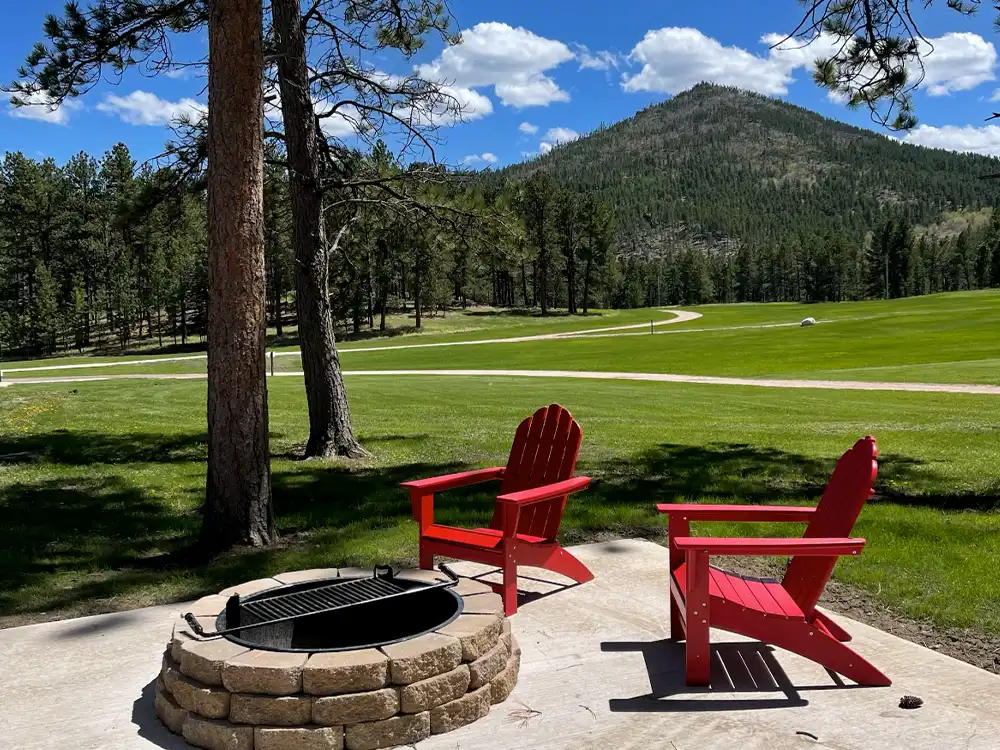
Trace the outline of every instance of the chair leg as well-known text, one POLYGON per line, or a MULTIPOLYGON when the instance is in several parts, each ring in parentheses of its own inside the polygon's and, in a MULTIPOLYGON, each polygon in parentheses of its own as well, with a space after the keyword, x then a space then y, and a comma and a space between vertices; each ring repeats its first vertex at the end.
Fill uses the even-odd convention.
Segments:
POLYGON ((691 686, 710 686, 710 649, 709 626, 700 616, 692 616, 687 619, 687 625, 685 649, 686 667, 686 685, 691 686))
POLYGON ((544 567, 549 570, 565 576, 579 583, 585 583, 594 579, 593 573, 580 561, 573 555, 560 547, 556 555, 551 556, 544 567))
POLYGON ((859 685, 875 687, 884 687, 892 684, 890 679, 873 665, 850 648, 821 630, 805 622, 801 622, 801 627, 796 627, 795 631, 787 636, 768 640, 772 644, 798 654, 830 670, 850 679, 859 685))
POLYGON ((511 616, 516 614, 518 605, 517 598, 517 565, 512 555, 509 555, 505 558, 502 570, 503 581, 501 595, 506 616, 511 616))
POLYGON ((683 616, 680 605, 671 592, 668 592, 670 603, 670 640, 676 641, 680 641, 685 639, 683 616))
POLYGON ((434 563, 434 554, 430 548, 421 543, 419 549, 419 568, 432 571, 434 563))
POLYGON ((690 551, 687 555, 687 576, 684 618, 686 641, 685 649, 686 659, 686 683, 690 686, 710 686, 710 627, 709 582, 710 574, 708 553, 690 551))

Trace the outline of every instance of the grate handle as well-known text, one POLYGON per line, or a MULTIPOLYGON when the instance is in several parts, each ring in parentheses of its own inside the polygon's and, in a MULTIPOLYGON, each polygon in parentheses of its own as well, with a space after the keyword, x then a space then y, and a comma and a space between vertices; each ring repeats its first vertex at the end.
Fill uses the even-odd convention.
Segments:
MULTIPOLYGON (((289 617, 236 626, 212 632, 205 631, 193 614, 189 612, 184 614, 184 619, 195 634, 203 638, 212 638, 248 629, 252 629, 288 620, 295 619, 300 616, 289 617)), ((416 594, 422 592, 439 588, 452 588, 459 582, 459 577, 448 565, 441 563, 438 568, 451 580, 444 581, 414 589, 406 590, 387 598, 416 594)), ((377 578, 382 577, 391 581, 395 575, 391 566, 374 566, 373 577, 377 578), (384 576, 379 576, 379 570, 386 571, 384 576)), ((371 602, 359 602, 355 604, 349 604, 318 611, 309 614, 320 614, 341 609, 357 606, 361 606, 371 602)), ((233 605, 238 606, 239 599, 238 595, 233 595, 227 603, 227 622, 229 621, 228 612, 233 605)))

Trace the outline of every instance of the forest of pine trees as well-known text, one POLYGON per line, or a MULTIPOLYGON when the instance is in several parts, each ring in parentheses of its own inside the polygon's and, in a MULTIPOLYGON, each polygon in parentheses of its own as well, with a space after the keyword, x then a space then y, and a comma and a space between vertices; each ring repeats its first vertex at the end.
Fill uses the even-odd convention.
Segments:
MULTIPOLYGON (((424 317, 454 307, 477 305, 586 313, 592 308, 740 302, 802 301, 809 302, 889 298, 1000 286, 1000 210, 989 221, 946 236, 914 228, 906 211, 899 211, 861 235, 837 228, 821 235, 808 225, 770 241, 718 243, 701 247, 684 238, 676 242, 653 241, 620 226, 616 213, 600 191, 584 192, 538 168, 521 181, 506 174, 480 175, 439 171, 437 180, 407 188, 432 212, 356 212, 329 263, 329 285, 334 321, 343 335, 387 329, 386 315, 404 309, 419 329, 424 317)), ((206 203, 201 184, 164 189, 165 175, 135 161, 124 144, 118 144, 98 159, 81 152, 60 166, 51 159, 36 161, 19 153, 7 153, 0 170, 0 354, 6 357, 48 354, 61 350, 128 350, 142 341, 162 347, 203 345, 206 304, 206 203)), ((279 335, 294 322, 294 286, 288 184, 284 168, 274 165, 265 174, 265 239, 268 323, 279 335)), ((381 142, 370 156, 381 170, 403 170, 381 142)), ((404 169, 426 170, 428 165, 410 165, 404 169)))
POLYGON ((156 337, 160 343, 186 343, 204 329, 206 281, 206 240, 204 199, 184 190, 170 195, 140 214, 143 198, 156 189, 157 177, 149 167, 138 168, 127 147, 120 143, 98 159, 81 152, 59 167, 51 158, 38 162, 18 153, 7 153, 0 167, 0 349, 5 353, 49 353, 59 348, 112 347, 127 349, 137 338, 156 337))
MULTIPOLYGON (((126 351, 143 341, 161 347, 202 346, 206 320, 206 210, 203 184, 175 185, 171 173, 137 165, 124 144, 118 144, 99 159, 80 152, 61 167, 51 159, 37 161, 18 153, 8 154, 0 167, 0 352, 5 357, 51 354, 60 350, 126 351)), ((579 290, 574 306, 607 306, 606 283, 614 230, 609 210, 593 196, 578 197, 547 182, 541 193, 531 194, 535 180, 493 191, 470 187, 471 175, 442 173, 437 179, 407 187, 426 212, 357 209, 329 260, 329 287, 335 323, 342 332, 358 334, 367 329, 387 330, 386 315, 405 309, 420 328, 422 317, 451 307, 484 304, 513 307, 565 304, 567 283, 579 290), (531 231, 541 240, 551 260, 548 281, 540 254, 525 244, 531 231), (541 200, 544 221, 537 225, 521 219, 541 200), (563 265, 568 261, 571 272, 567 282, 563 265)), ((264 212, 268 323, 280 337, 295 320, 293 262, 288 180, 282 166, 266 167, 264 212)), ((369 157, 388 171, 402 169, 381 143, 369 157)), ((341 227, 331 225, 328 236, 337 236, 341 227)), ((424 171, 427 165, 411 165, 409 169, 424 171)))

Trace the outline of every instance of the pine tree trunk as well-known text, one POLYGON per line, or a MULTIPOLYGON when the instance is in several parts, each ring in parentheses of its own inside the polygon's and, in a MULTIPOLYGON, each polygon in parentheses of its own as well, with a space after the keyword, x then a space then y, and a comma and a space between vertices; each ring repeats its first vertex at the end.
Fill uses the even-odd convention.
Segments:
POLYGON ((260 0, 211 0, 209 26, 208 216, 209 238, 208 289, 208 470, 202 541, 213 548, 240 543, 256 546, 269 544, 275 537, 270 486, 268 416, 264 350, 266 284, 263 245, 262 9, 260 0))
POLYGON ((419 258, 414 270, 414 287, 415 319, 415 328, 420 331, 421 325, 421 316, 422 312, 421 295, 421 268, 419 258))
POLYGON ((277 62, 288 162, 296 267, 296 306, 310 427, 305 457, 327 457, 336 456, 361 457, 369 455, 355 438, 351 424, 349 407, 337 350, 327 284, 327 247, 322 211, 322 196, 319 183, 319 134, 310 97, 304 35, 300 19, 300 7, 297 0, 271 0, 276 40, 280 53, 277 62))
POLYGON ((568 256, 567 269, 567 286, 568 306, 570 314, 576 314, 577 310, 576 299, 576 272, 575 257, 573 253, 568 256))
POLYGON ((181 304, 181 344, 186 346, 187 340, 187 326, 186 303, 187 302, 186 297, 182 297, 181 304))
POLYGON ((543 241, 539 249, 538 266, 538 297, 540 305, 540 312, 543 317, 548 314, 548 258, 543 241))
POLYGON ((589 257, 586 262, 584 276, 583 292, 582 313, 586 315, 589 308, 589 292, 592 269, 592 262, 589 257))
POLYGON ((367 305, 367 317, 369 330, 374 328, 373 290, 373 281, 371 269, 371 263, 369 258, 367 273, 366 289, 367 305))

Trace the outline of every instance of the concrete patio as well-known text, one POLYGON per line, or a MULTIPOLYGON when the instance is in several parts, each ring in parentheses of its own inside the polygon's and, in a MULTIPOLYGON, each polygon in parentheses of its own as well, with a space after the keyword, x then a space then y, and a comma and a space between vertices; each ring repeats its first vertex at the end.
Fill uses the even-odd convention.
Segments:
MULTIPOLYGON (((855 648, 894 679, 893 687, 875 689, 844 685, 820 667, 793 655, 723 633, 713 633, 716 656, 712 690, 687 689, 683 677, 683 646, 668 641, 667 549, 646 541, 629 540, 576 547, 573 552, 593 570, 597 579, 582 586, 564 587, 551 574, 526 571, 521 586, 528 591, 512 624, 522 649, 521 678, 511 698, 475 724, 419 743, 420 750, 522 748, 573 750, 585 748, 747 749, 823 748, 876 750, 880 748, 1000 748, 1000 677, 845 618, 838 618, 855 636, 855 648), (903 694, 921 696, 925 705, 916 711, 897 708, 903 694)), ((152 710, 154 681, 173 620, 184 605, 173 605, 0 631, 0 748, 12 750, 180 749, 188 746, 159 725, 152 710)), ((487 569, 464 562, 453 567, 464 576, 482 573, 487 569)))

